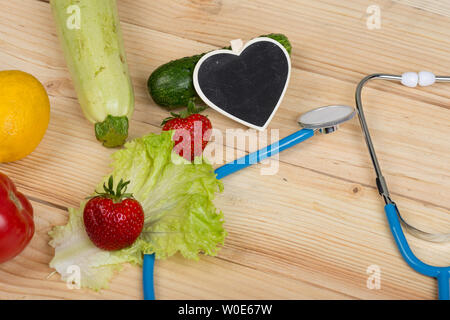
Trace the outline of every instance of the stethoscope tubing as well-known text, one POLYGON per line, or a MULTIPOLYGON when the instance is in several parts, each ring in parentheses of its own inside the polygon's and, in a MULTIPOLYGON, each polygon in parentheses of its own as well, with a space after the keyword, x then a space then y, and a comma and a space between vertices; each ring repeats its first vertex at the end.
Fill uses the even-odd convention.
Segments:
POLYGON ((154 267, 155 255, 153 254, 145 254, 144 256, 143 267, 143 286, 144 300, 155 300, 154 283, 154 267))
POLYGON ((387 218, 392 234, 402 256, 411 268, 420 273, 427 276, 436 278, 438 281, 438 296, 440 300, 450 300, 450 295, 449 287, 450 279, 450 267, 438 267, 429 265, 424 263, 417 258, 412 251, 406 239, 403 231, 401 225, 396 206, 395 204, 385 204, 385 210, 387 218))
MULTIPOLYGON (((216 178, 221 179, 231 174, 260 162, 279 153, 300 143, 314 136, 315 130, 311 129, 302 129, 266 147, 231 162, 220 167, 215 170, 216 178)), ((154 285, 154 265, 155 259, 154 254, 144 254, 143 269, 143 284, 144 300, 155 300, 154 285)))
POLYGON ((310 129, 302 129, 266 147, 231 162, 220 167, 215 170, 216 176, 217 179, 221 179, 229 175, 252 165, 260 162, 279 153, 304 141, 314 136, 314 130, 310 129))
MULTIPOLYGON (((374 74, 364 77, 357 87, 355 95, 356 105, 360 122, 364 136, 372 161, 376 174, 376 183, 380 194, 386 203, 385 210, 390 229, 401 255, 411 268, 424 275, 436 278, 438 283, 438 296, 440 300, 450 300, 449 290, 450 274, 450 267, 442 267, 432 266, 424 263, 417 258, 412 251, 407 241, 402 228, 402 224, 409 230, 413 231, 416 234, 424 237, 431 237, 432 235, 417 229, 404 221, 399 211, 397 206, 391 199, 387 185, 377 158, 365 117, 361 97, 362 89, 367 82, 373 79, 380 79, 394 81, 401 81, 403 76, 388 74, 374 74)), ((450 82, 450 77, 440 76, 436 76, 436 82, 450 82)))

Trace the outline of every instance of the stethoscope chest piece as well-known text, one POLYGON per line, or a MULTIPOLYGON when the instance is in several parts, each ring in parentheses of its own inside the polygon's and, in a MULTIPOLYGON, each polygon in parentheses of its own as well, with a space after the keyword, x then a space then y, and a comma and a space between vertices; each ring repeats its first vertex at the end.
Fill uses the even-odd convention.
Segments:
POLYGON ((334 132, 338 129, 339 125, 345 122, 351 120, 355 116, 356 112, 354 108, 349 106, 343 105, 331 105, 314 109, 303 114, 299 117, 298 122, 303 128, 308 129, 317 130, 322 133, 326 134, 334 132))

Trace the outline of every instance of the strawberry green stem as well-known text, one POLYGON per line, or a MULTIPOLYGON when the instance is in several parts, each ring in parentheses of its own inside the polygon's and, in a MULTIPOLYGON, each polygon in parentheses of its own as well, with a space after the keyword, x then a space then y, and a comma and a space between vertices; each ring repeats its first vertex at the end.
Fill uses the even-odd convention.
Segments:
POLYGON ((195 102, 195 98, 191 98, 188 103, 187 109, 182 111, 178 114, 173 112, 169 113, 173 116, 164 119, 161 125, 163 126, 169 121, 176 118, 181 118, 183 119, 188 117, 193 114, 197 114, 205 110, 207 106, 196 107, 195 102))
POLYGON ((99 196, 111 199, 115 202, 119 202, 125 198, 133 198, 133 195, 130 193, 126 193, 127 186, 129 185, 130 181, 123 181, 123 179, 121 179, 117 185, 115 191, 114 189, 114 185, 113 176, 110 176, 107 183, 105 182, 103 185, 104 192, 102 193, 96 192, 98 196, 99 196))

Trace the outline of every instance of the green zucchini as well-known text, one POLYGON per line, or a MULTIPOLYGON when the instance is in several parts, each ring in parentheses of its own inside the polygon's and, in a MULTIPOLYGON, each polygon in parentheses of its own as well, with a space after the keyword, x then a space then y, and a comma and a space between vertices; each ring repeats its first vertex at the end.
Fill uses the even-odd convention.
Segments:
MULTIPOLYGON (((150 76, 147 83, 148 90, 152 98, 157 104, 170 110, 175 108, 187 106, 191 99, 197 97, 193 82, 193 75, 194 69, 197 63, 206 53, 202 54, 183 58, 169 62, 157 68, 150 76)), ((260 36, 274 39, 284 46, 288 53, 291 54, 291 45, 287 37, 282 34, 270 34, 260 36)), ((231 49, 229 46, 223 49, 231 49)))
POLYGON ((89 121, 95 124, 95 132, 97 139, 107 147, 117 147, 124 143, 128 135, 128 121, 133 112, 134 104, 134 94, 127 65, 117 10, 116 0, 50 0, 51 6, 65 57, 78 97, 79 102, 85 116, 89 121))

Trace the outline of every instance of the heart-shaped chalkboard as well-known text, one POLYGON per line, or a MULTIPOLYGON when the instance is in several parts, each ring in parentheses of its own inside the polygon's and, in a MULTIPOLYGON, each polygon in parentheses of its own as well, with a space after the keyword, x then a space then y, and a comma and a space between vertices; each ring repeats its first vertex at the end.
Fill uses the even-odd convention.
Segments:
POLYGON ((289 54, 281 44, 271 38, 261 37, 250 41, 242 48, 230 50, 216 50, 205 55, 197 64, 194 71, 194 86, 201 99, 209 106, 223 114, 249 127, 261 130, 266 128, 282 101, 289 82, 291 67, 289 54))

